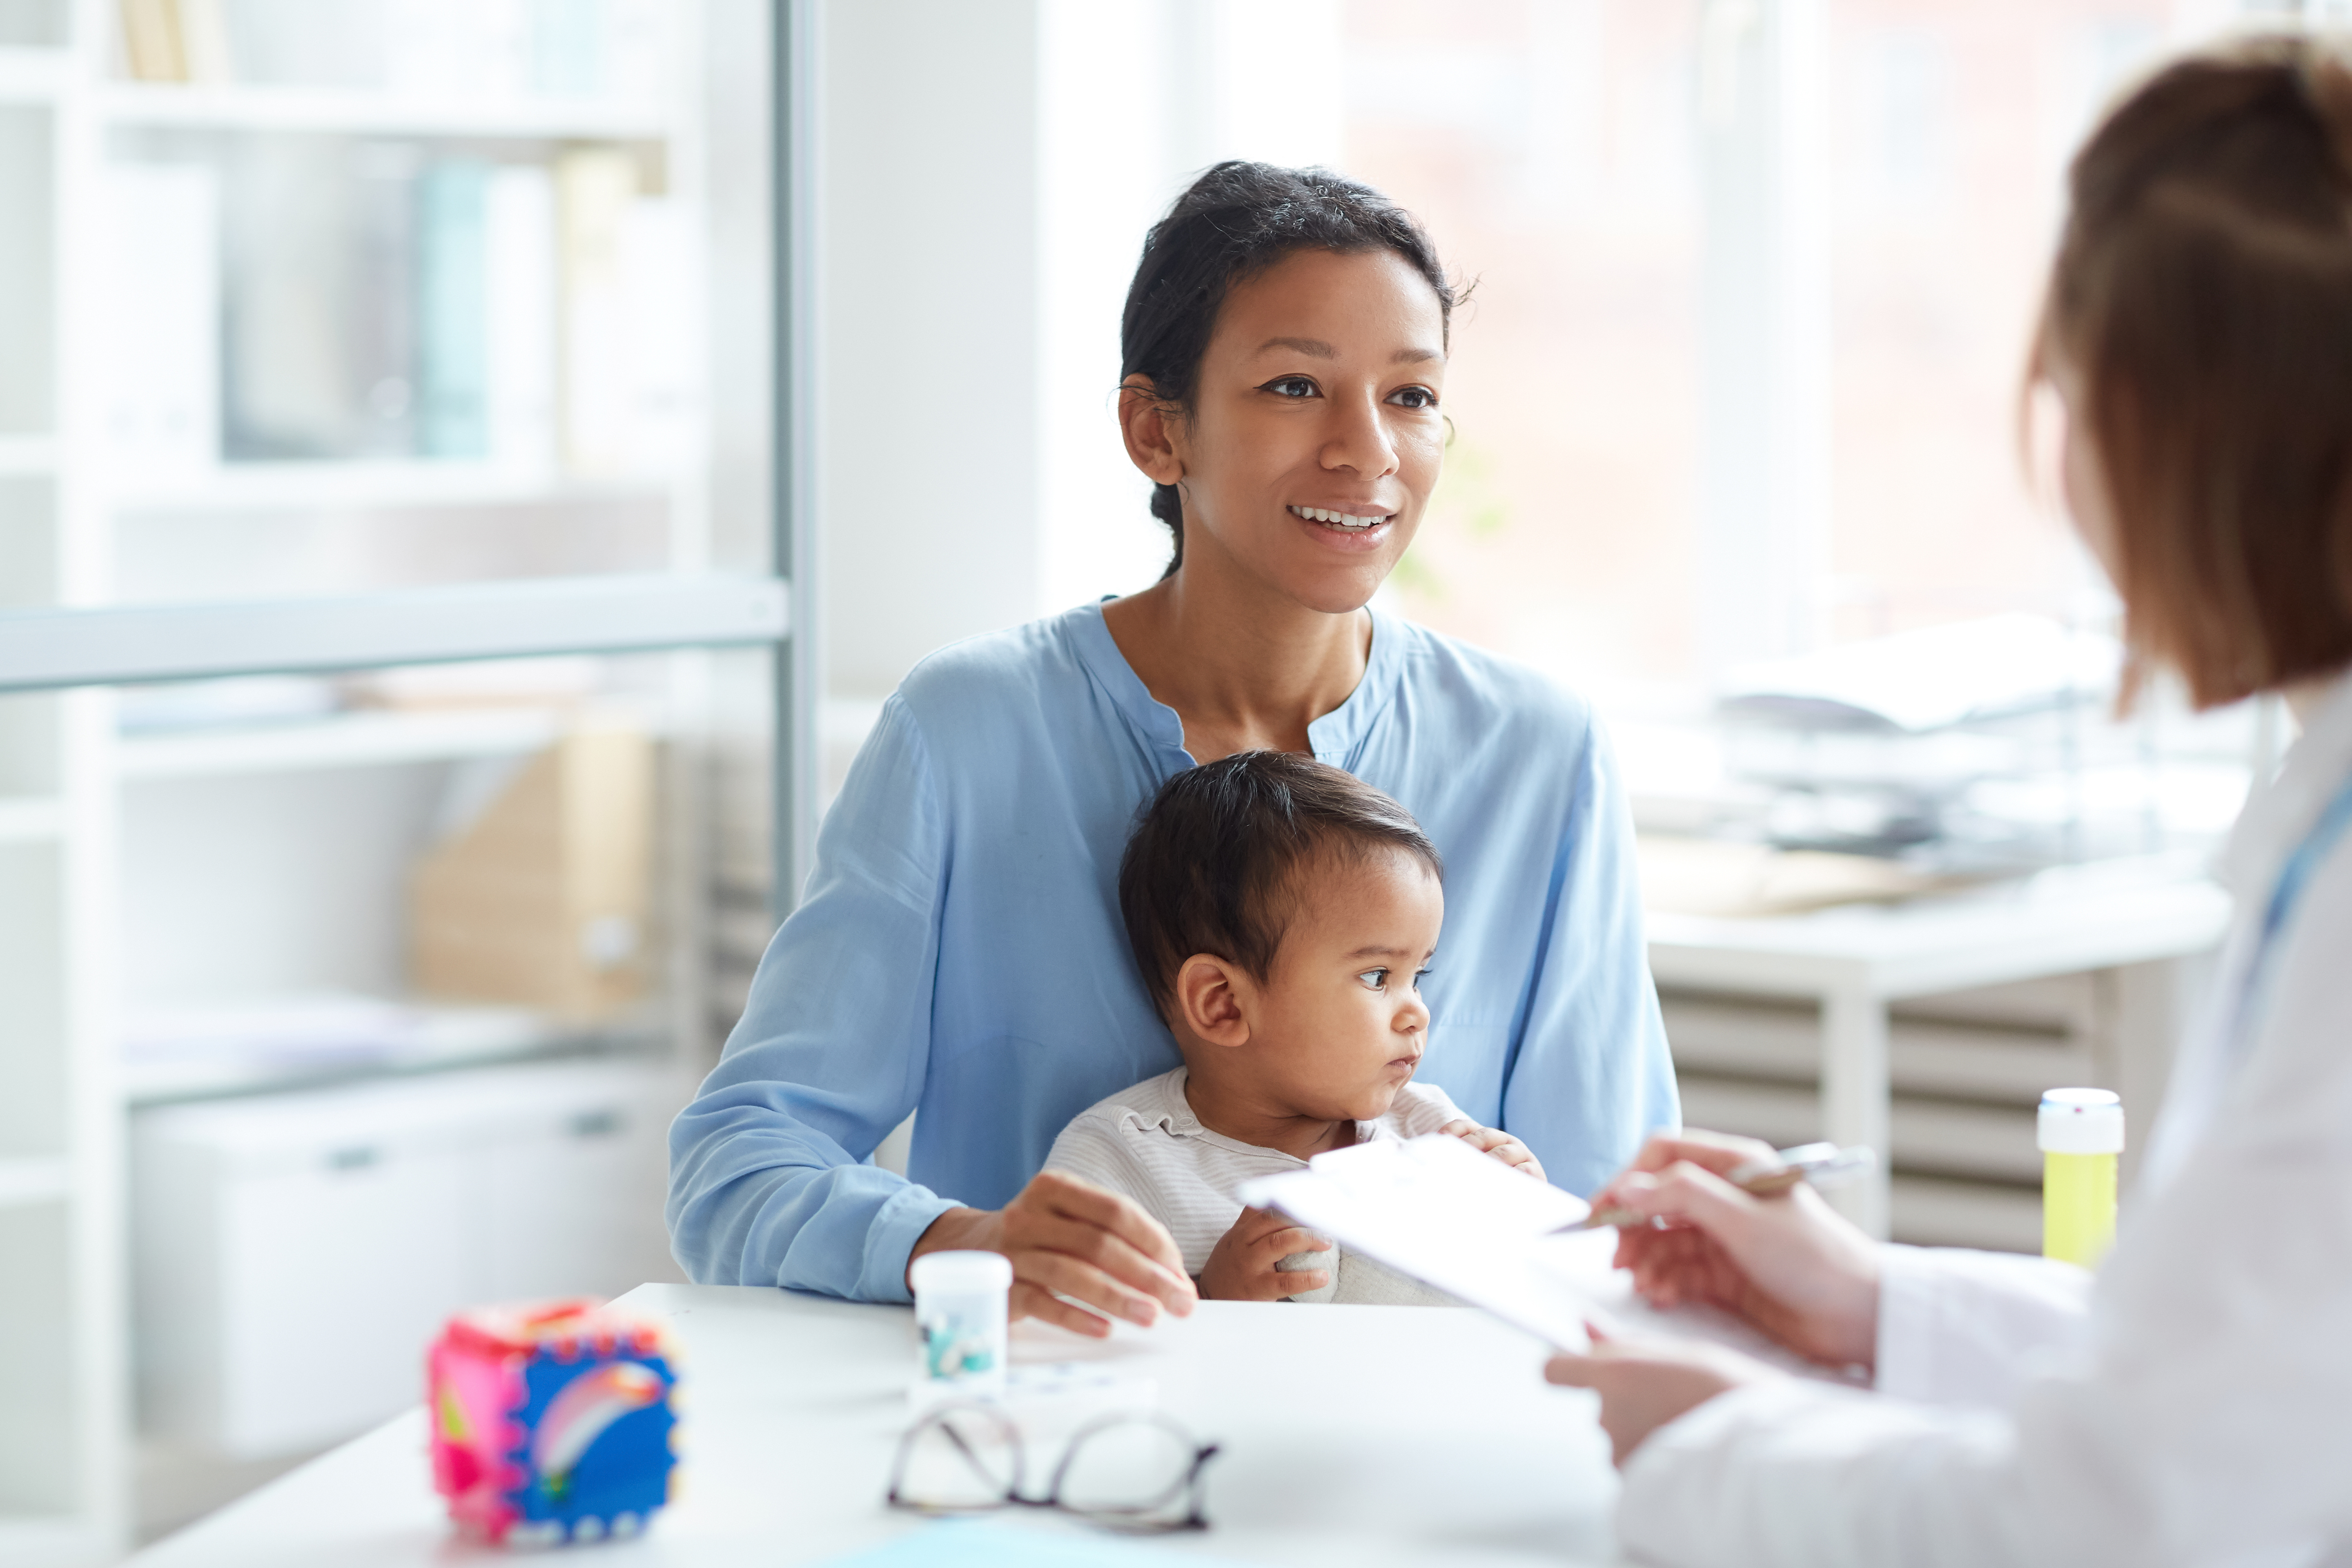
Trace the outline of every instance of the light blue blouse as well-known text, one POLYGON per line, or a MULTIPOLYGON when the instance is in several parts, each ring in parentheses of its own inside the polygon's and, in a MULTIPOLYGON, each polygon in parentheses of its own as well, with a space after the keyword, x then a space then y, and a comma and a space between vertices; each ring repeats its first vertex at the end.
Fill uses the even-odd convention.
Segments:
MULTIPOLYGON (((950 1206, 1002 1206, 1038 1171, 1061 1128, 1097 1100, 1179 1065, 1174 1041, 1147 998, 1124 937, 1116 900, 1116 869, 1135 812, 1165 777, 1190 765, 1177 713, 1149 695, 1092 606, 954 645, 921 662, 886 704, 824 822, 804 900, 774 936, 721 1060, 672 1128, 668 1216, 676 1256, 698 1282, 775 1284, 861 1300, 901 1301, 912 1244, 950 1206), (911 1110, 917 1116, 908 1179, 867 1163, 874 1148, 911 1110)), ((1644 952, 1631 822, 1605 742, 1586 706, 1526 668, 1377 612, 1368 671, 1347 702, 1309 727, 1315 754, 1384 790, 1414 813, 1446 860, 1444 928, 1424 993, 1433 1016, 1423 1071, 1469 1115, 1527 1142, 1559 1185, 1590 1194, 1626 1161, 1649 1131, 1678 1123, 1675 1082, 1644 952)))

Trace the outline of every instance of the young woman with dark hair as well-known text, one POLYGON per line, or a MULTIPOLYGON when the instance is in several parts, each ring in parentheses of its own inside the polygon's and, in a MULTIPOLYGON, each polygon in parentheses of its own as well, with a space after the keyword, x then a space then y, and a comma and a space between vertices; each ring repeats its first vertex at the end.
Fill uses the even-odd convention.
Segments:
POLYGON ((1129 953, 1116 897, 1120 852, 1137 811, 1175 771, 1251 749, 1313 754, 1387 792, 1422 822, 1450 868, 1448 938, 1424 991, 1433 1019, 1423 1072, 1477 1122, 1516 1134, 1562 1184, 1589 1192, 1677 1113, 1672 1073, 1646 966, 1629 820, 1605 746, 1585 705, 1525 668, 1367 608, 1419 525, 1440 467, 1452 290, 1420 226, 1372 190, 1329 174, 1233 162, 1206 173, 1150 234, 1122 321, 1121 428, 1174 542, 1167 574, 1145 592, 958 644, 923 661, 888 701, 824 826, 804 900, 775 937, 723 1059, 673 1128, 669 1215, 676 1253, 698 1280, 794 1286, 863 1300, 905 1300, 910 1258, 944 1247, 998 1249, 1015 1266, 1014 1309, 1094 1333, 1108 1327, 1063 1297, 1139 1323, 1190 1308, 1195 1291, 1166 1232, 1130 1202, 1066 1175, 1037 1173, 1064 1124, 1103 1096, 1176 1067, 1179 1054, 1129 953), (908 1180, 866 1163, 880 1140, 916 1111, 908 1180))
POLYGON ((2118 586, 2135 674, 2169 666, 2200 707, 2281 692, 2304 728, 2276 778, 2257 784, 2220 864, 2239 905, 2208 1024, 2183 1045, 2113 1253, 2097 1276, 2045 1259, 1872 1245, 1806 1190, 1759 1201, 1720 1179, 1761 1146, 1701 1134, 1657 1139, 1602 1199, 1663 1223, 1624 1231, 1618 1256, 1653 1300, 1712 1302, 1822 1363, 1873 1369, 1877 1394, 1785 1380, 1740 1357, 1620 1342, 1554 1361, 1553 1380, 1598 1389, 1625 1475, 1620 1528, 1643 1562, 1749 1567, 2352 1563, 2352 66, 2335 46, 2271 37, 2189 57, 2161 71, 2113 111, 2080 153, 2032 368, 2065 405, 2064 492, 2076 528, 2118 586))

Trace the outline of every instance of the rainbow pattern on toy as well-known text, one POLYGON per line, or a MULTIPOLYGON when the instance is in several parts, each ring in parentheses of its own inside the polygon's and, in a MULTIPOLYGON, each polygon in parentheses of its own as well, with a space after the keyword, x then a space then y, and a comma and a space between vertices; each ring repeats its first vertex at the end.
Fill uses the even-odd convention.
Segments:
POLYGON ((669 1498, 674 1468, 676 1371, 671 1349, 661 1328, 583 1299, 472 1310, 452 1318, 428 1354, 434 1480, 461 1531, 478 1539, 520 1546, 634 1536, 669 1498))

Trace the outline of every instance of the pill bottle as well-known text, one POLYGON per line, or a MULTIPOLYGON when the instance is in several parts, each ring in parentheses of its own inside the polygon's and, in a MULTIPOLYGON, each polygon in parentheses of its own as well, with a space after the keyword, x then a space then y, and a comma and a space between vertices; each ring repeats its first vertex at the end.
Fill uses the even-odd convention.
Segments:
POLYGON ((1008 1352, 1008 1302, 1013 1272, 1009 1258, 992 1251, 961 1250, 929 1253, 915 1260, 910 1270, 920 1344, 917 1397, 993 1397, 1003 1392, 1008 1352))
POLYGON ((2043 1206, 2043 1256, 2095 1268, 2111 1245, 2116 1221, 2119 1156, 2125 1145, 2125 1116, 2119 1096, 2106 1089, 2052 1089, 2042 1098, 2037 1119, 2037 1142, 2044 1157, 2043 1206))

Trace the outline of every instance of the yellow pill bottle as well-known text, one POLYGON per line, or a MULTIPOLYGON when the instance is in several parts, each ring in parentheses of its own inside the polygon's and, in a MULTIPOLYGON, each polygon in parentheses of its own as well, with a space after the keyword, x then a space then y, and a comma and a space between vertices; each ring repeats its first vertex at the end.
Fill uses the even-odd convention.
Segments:
POLYGON ((2125 1146, 2125 1116, 2118 1094, 2097 1089, 2054 1089, 2044 1093, 2037 1117, 2037 1142, 2044 1158, 2043 1206, 2043 1255, 2095 1269, 2111 1246, 2116 1223, 2119 1157, 2125 1146))

